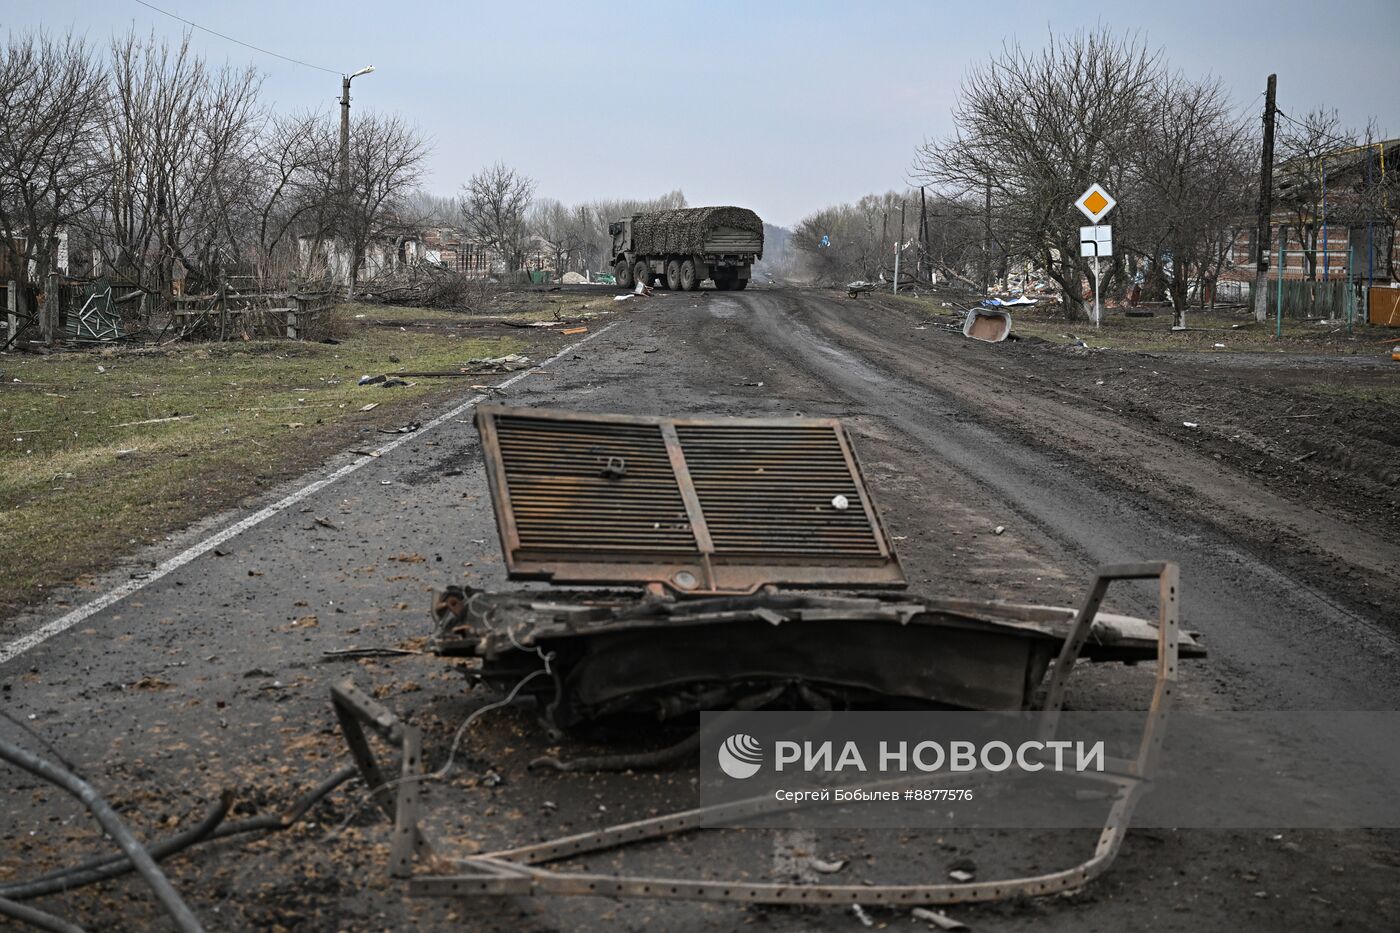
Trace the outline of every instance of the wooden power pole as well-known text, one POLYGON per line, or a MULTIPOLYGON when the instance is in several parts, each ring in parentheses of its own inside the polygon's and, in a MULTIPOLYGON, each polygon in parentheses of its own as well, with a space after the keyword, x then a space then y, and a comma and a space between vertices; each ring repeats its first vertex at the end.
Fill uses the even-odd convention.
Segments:
POLYGON ((343 75, 342 84, 340 132, 339 163, 339 182, 342 195, 349 190, 349 134, 350 122, 349 118, 351 102, 351 78, 343 75))
POLYGON ((982 250, 983 254, 981 286, 984 295, 990 291, 992 276, 992 246, 991 223, 991 180, 989 176, 985 181, 983 221, 984 225, 982 250))
POLYGON ((1263 146, 1256 237, 1257 262, 1254 289, 1254 308, 1257 322, 1266 322, 1268 311, 1268 280, 1272 209, 1272 172, 1274 157, 1274 146, 1276 103, 1276 74, 1268 75, 1263 116, 1263 146))
POLYGON ((929 254, 929 248, 927 214, 925 188, 920 186, 920 244, 919 261, 920 282, 926 277, 931 283, 932 279, 932 266, 929 254))

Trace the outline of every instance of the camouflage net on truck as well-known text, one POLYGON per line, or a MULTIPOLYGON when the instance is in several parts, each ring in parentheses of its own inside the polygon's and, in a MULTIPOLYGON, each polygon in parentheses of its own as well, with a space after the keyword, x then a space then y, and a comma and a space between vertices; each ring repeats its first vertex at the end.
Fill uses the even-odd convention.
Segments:
POLYGON ((759 239, 761 252, 763 229, 762 220, 752 210, 731 206, 680 209, 640 214, 634 219, 632 227, 633 250, 642 255, 682 254, 701 252, 708 231, 718 227, 728 227, 755 233, 759 239))

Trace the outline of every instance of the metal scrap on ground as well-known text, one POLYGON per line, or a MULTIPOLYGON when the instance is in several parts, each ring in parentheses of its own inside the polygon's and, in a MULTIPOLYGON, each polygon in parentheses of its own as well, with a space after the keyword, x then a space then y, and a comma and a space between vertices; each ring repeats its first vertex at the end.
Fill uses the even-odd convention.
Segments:
MULTIPOLYGON (((766 903, 946 904, 1075 891, 1106 870, 1121 846, 1131 814, 1152 777, 1180 657, 1202 657, 1204 650, 1178 623, 1179 588, 1176 565, 1163 562, 1103 567, 1078 609, 862 592, 828 595, 782 589, 798 585, 832 590, 904 587, 904 578, 860 473, 851 440, 838 421, 815 419, 669 419, 482 406, 477 417, 509 575, 561 583, 631 585, 635 591, 484 592, 454 585, 434 598, 437 653, 480 657, 479 677, 502 688, 506 699, 481 708, 462 724, 529 691, 557 729, 635 714, 683 721, 701 709, 936 707, 1005 710, 1042 709, 1051 735, 1076 661, 1156 661, 1156 685, 1137 752, 1105 780, 1114 792, 1093 854, 1076 866, 1023 878, 875 885, 642 877, 544 867, 565 858, 683 833, 719 819, 772 812, 769 796, 668 814, 543 842, 442 862, 420 824, 425 782, 447 772, 424 772, 421 731, 346 681, 332 689, 333 705, 359 770, 392 822, 391 875, 409 879, 409 893, 428 896, 557 895, 706 899, 766 903), (1155 621, 1099 611, 1114 580, 1158 580, 1159 612, 1155 621), (398 779, 388 780, 367 738, 373 733, 400 753, 398 779)), ((699 748, 693 738, 666 749, 541 762, 563 770, 642 768, 669 765, 699 748)))

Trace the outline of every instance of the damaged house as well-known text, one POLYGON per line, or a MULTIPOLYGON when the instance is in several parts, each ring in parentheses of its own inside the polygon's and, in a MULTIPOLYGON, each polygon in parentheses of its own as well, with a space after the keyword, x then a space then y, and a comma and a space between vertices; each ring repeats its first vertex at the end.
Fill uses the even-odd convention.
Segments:
MULTIPOLYGON (((1348 280, 1358 284, 1361 297, 1374 303, 1387 296, 1370 294, 1372 290, 1396 284, 1397 218, 1400 202, 1400 138, 1338 149, 1314 157, 1296 159, 1276 165, 1274 177, 1275 197, 1267 253, 1271 278, 1281 275, 1285 282, 1339 283, 1321 291, 1340 291, 1348 280)), ((1221 279, 1221 292, 1231 287, 1243 293, 1244 284, 1253 280, 1257 253, 1257 232, 1251 218, 1238 226, 1221 279)))
POLYGON ((323 280, 335 286, 348 286, 352 280, 365 281, 407 270, 426 260, 426 251, 421 233, 416 229, 407 225, 386 230, 365 245, 359 266, 355 269, 352 245, 339 237, 330 239, 314 234, 298 236, 298 257, 306 278, 313 280, 323 280))

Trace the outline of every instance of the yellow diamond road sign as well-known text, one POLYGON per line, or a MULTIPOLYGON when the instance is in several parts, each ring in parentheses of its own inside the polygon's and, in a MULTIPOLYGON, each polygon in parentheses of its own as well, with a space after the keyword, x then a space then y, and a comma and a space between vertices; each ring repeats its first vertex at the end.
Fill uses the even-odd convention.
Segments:
POLYGON ((1094 183, 1075 201, 1075 206, 1093 223, 1097 224, 1111 211, 1116 204, 1116 200, 1110 195, 1098 184, 1094 183))

